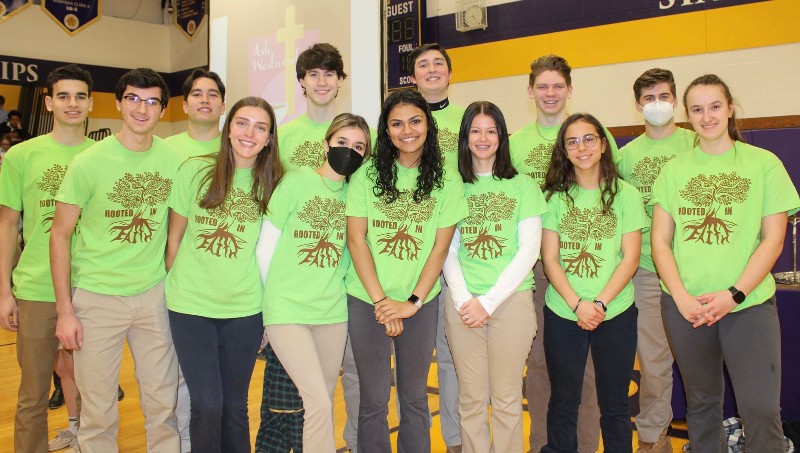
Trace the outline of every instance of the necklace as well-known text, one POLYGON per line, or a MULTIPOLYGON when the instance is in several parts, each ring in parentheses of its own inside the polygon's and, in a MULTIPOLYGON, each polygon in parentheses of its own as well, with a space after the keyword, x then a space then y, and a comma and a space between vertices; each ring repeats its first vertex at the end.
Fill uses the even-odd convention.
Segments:
POLYGON ((317 170, 316 172, 320 178, 320 179, 322 183, 328 191, 334 195, 342 189, 338 188, 335 190, 331 188, 325 180, 326 178, 317 170))
MULTIPOLYGON (((535 121, 534 123, 538 134, 542 139, 547 141, 551 141, 551 142, 556 140, 556 137, 551 138, 545 137, 539 127, 538 121, 535 121)), ((558 133, 557 131, 556 136, 558 133)))

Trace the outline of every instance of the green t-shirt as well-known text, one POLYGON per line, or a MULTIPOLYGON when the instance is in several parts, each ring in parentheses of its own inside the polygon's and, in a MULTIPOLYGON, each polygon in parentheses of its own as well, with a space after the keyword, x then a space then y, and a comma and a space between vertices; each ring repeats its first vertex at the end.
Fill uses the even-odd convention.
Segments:
POLYGON ((185 162, 177 172, 169 200, 169 207, 176 213, 187 218, 187 226, 173 265, 167 276, 165 291, 167 306, 170 310, 180 313, 219 319, 236 318, 254 315, 261 311, 262 286, 255 254, 255 246, 258 239, 263 215, 251 194, 253 178, 251 168, 235 169, 232 188, 221 205, 212 209, 201 208, 198 203, 206 193, 208 183, 200 187, 205 174, 214 167, 208 158, 193 158, 185 162))
MULTIPOLYGON (((691 152, 678 156, 664 166, 654 185, 650 205, 658 205, 671 215, 676 225, 672 248, 682 282, 689 293, 696 296, 709 292, 724 290, 735 284, 760 241, 762 217, 782 212, 794 213, 800 206, 798 193, 780 160, 771 152, 737 141, 732 148, 720 155, 711 155, 695 147, 691 152)), ((733 312, 764 302, 775 293, 775 281, 769 272, 764 279, 733 312)))
MULTIPOLYGON (((682 153, 690 151, 694 145, 695 134, 689 130, 679 127, 676 131, 668 137, 658 140, 654 140, 643 134, 621 148, 617 156, 617 167, 622 178, 639 190, 645 207, 649 203, 652 186, 665 163, 682 153)), ((640 263, 640 267, 652 272, 656 271, 652 258, 650 234, 650 225, 643 230, 640 263)), ((646 210, 649 218, 651 218, 651 210, 646 210)))
MULTIPOLYGON (((599 189, 585 190, 575 184, 570 190, 575 205, 570 205, 565 193, 555 193, 548 202, 548 211, 543 217, 543 228, 557 232, 559 236, 559 261, 566 274, 569 283, 578 296, 585 300, 594 300, 607 283, 622 260, 622 238, 624 234, 645 228, 648 222, 638 191, 630 185, 620 179, 619 189, 611 206, 611 212, 603 215, 599 189)), ((633 282, 629 282, 612 301, 603 301, 607 306, 606 320, 610 320, 630 307, 634 302, 633 282)), ((545 304, 557 315, 565 319, 577 321, 577 315, 551 284, 545 294, 545 304)))
MULTIPOLYGON (((561 126, 541 126, 534 121, 519 129, 510 136, 509 143, 512 163, 518 172, 529 175, 539 186, 543 186, 552 153, 552 149, 561 126)), ((612 155, 616 156, 618 150, 615 140, 608 130, 604 129, 609 139, 612 155)))
POLYGON ((326 132, 332 121, 318 123, 313 121, 304 114, 278 127, 279 157, 285 172, 301 168, 307 168, 316 169, 320 167, 326 158, 323 142, 326 132))
MULTIPOLYGON (((432 191, 430 197, 419 203, 413 201, 413 191, 417 188, 418 167, 407 169, 396 163, 397 177, 396 185, 401 195, 392 203, 387 203, 374 195, 375 179, 374 166, 368 162, 353 175, 348 190, 346 216, 366 218, 368 223, 366 241, 371 251, 379 280, 386 295, 395 300, 405 300, 412 294, 424 266, 432 250, 437 229, 454 226, 468 214, 463 185, 460 178, 451 177, 449 171, 445 174, 443 187, 432 191)), ((367 302, 372 302, 357 275, 354 266, 349 267, 346 278, 347 293, 367 302)), ((431 301, 441 290, 438 278, 425 301, 431 301)))
MULTIPOLYGON (((513 179, 497 179, 490 175, 478 177, 476 182, 464 184, 469 215, 457 225, 461 236, 458 257, 470 294, 485 294, 491 289, 518 251, 518 223, 527 218, 541 215, 547 211, 547 206, 541 191, 530 177, 518 173, 513 179)), ((516 291, 534 288, 532 269, 516 291)))
POLYGON ((349 261, 346 249, 346 219, 345 214, 346 186, 344 182, 325 180, 314 170, 302 168, 284 176, 270 200, 267 220, 281 232, 269 269, 263 299, 264 324, 329 324, 348 321, 344 280, 349 261))
POLYGON ((443 109, 432 111, 432 115, 436 122, 438 134, 438 142, 446 171, 450 172, 454 174, 458 174, 458 141, 461 124, 465 108, 458 105, 450 104, 443 109))
POLYGON ((189 137, 188 132, 184 132, 165 138, 164 142, 171 146, 177 151, 183 153, 185 157, 196 157, 204 155, 219 153, 221 145, 221 134, 213 139, 205 141, 197 140, 189 137))
POLYGON ((167 201, 174 176, 181 162, 180 156, 160 139, 154 136, 151 148, 144 152, 134 152, 127 149, 112 134, 75 157, 69 167, 56 200, 81 207, 81 216, 77 225, 79 229, 78 240, 72 251, 72 286, 101 294, 127 296, 139 294, 159 283, 165 276, 164 259, 167 231, 167 201))
MULTIPOLYGON (((55 197, 61 184, 69 164, 76 155, 94 144, 94 140, 88 139, 76 146, 64 146, 57 142, 49 135, 43 135, 21 143, 11 148, 4 158, 0 179, 0 204, 22 213, 24 248, 18 264, 12 273, 13 291, 16 298, 26 300, 46 302, 54 302, 55 298, 51 275, 49 253, 49 234, 55 210, 55 197)), ((77 237, 73 236, 73 246, 77 237)))

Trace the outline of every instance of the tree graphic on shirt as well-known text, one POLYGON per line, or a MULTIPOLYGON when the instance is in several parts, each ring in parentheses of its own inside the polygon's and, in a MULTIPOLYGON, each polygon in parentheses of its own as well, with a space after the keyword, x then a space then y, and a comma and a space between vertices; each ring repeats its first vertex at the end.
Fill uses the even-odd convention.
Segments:
POLYGON ((240 188, 235 188, 229 192, 221 205, 207 210, 208 215, 219 220, 217 227, 199 230, 196 239, 196 248, 207 252, 218 257, 231 258, 237 258, 239 249, 240 251, 246 243, 241 237, 229 232, 230 227, 238 222, 239 226, 238 231, 243 231, 245 227, 243 224, 257 222, 262 218, 259 206, 253 198, 251 194, 240 188))
POLYGON ((559 225, 559 233, 571 241, 580 243, 580 252, 567 254, 562 249, 562 257, 565 267, 565 272, 582 277, 594 278, 598 276, 598 272, 604 260, 603 258, 590 252, 591 247, 603 240, 614 238, 617 227, 617 216, 610 210, 604 213, 601 208, 580 208, 572 207, 566 212, 559 225))
POLYGON ((148 218, 147 208, 154 210, 164 205, 168 197, 170 191, 172 180, 161 176, 159 172, 145 172, 135 174, 127 173, 115 183, 113 190, 107 194, 109 201, 118 203, 127 209, 134 210, 133 218, 115 223, 110 230, 113 236, 112 241, 117 241, 130 243, 149 242, 159 222, 148 218))
MULTIPOLYGON (((41 191, 50 194, 51 197, 55 197, 62 183, 68 167, 57 164, 55 164, 44 172, 37 186, 41 191)), ((50 230, 54 216, 54 210, 42 215, 41 225, 48 225, 45 232, 50 232, 50 230)))
POLYGON ((326 156, 323 145, 321 141, 305 141, 296 148, 289 160, 290 163, 298 167, 308 167, 314 169, 319 168, 324 162, 326 156))
POLYGON ((684 222, 683 231, 686 235, 684 242, 693 241, 708 244, 721 244, 728 243, 733 229, 737 224, 732 221, 720 218, 720 208, 742 203, 746 201, 751 183, 750 179, 741 177, 735 172, 710 175, 700 174, 689 180, 679 194, 685 200, 698 207, 705 208, 705 215, 697 219, 684 222))
MULTIPOLYGON (((656 156, 652 157, 648 156, 642 159, 635 165, 631 174, 631 178, 635 180, 639 185, 641 187, 651 187, 660 173, 661 169, 668 161, 672 160, 675 156, 656 156)), ((648 204, 651 197, 650 192, 641 194, 645 206, 648 204)))
POLYGON ((480 194, 470 195, 467 199, 469 210, 469 216, 465 219, 464 224, 478 227, 478 235, 463 235, 463 244, 471 257, 484 260, 501 257, 507 239, 493 235, 489 231, 492 225, 504 220, 510 220, 515 212, 516 200, 501 192, 487 192, 480 194))
POLYGON ((381 248, 378 253, 388 255, 400 260, 418 260, 418 253, 422 249, 423 240, 408 232, 412 226, 421 224, 431 219, 436 205, 436 199, 430 196, 418 203, 414 201, 412 193, 408 191, 402 191, 394 202, 376 201, 373 205, 390 220, 396 222, 398 226, 397 231, 383 234, 377 243, 381 248))
POLYGON ((343 247, 330 242, 330 237, 345 230, 346 223, 345 210, 345 202, 331 198, 316 196, 306 202, 296 217, 321 234, 320 238, 315 242, 303 244, 297 255, 301 257, 299 264, 305 264, 322 268, 328 267, 333 268, 337 266, 342 255, 343 247))
POLYGON ((530 150, 528 156, 524 161, 525 165, 533 169, 527 174, 535 179, 542 179, 537 177, 536 172, 546 172, 549 166, 552 154, 553 142, 548 142, 546 143, 541 143, 530 150))

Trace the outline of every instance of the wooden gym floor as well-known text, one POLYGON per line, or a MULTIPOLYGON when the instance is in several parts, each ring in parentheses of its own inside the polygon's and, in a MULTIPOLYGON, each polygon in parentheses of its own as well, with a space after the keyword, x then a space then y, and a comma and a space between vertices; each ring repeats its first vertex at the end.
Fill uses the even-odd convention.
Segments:
MULTIPOLYGON (((11 451, 13 447, 13 425, 20 375, 19 369, 16 359, 16 334, 0 329, 0 451, 11 451)), ((145 440, 142 414, 138 403, 139 395, 134 376, 132 359, 126 347, 121 370, 120 383, 125 392, 125 399, 119 403, 120 416, 119 437, 119 452, 124 453, 145 452, 145 440)), ((252 442, 254 443, 260 419, 259 411, 263 378, 264 362, 259 360, 256 365, 250 387, 249 400, 249 411, 252 442)), ((434 416, 431 432, 433 453, 444 453, 446 448, 441 437, 438 413, 439 404, 435 362, 429 371, 429 404, 434 416)), ((336 391, 334 404, 335 418, 336 445, 339 452, 346 452, 342 434, 345 417, 344 399, 340 385, 336 391)), ((58 409, 49 411, 49 430, 52 439, 57 427, 64 428, 68 424, 66 408, 62 406, 58 409)), ((673 423, 673 451, 678 453, 686 442, 685 423, 673 423)), ((397 418, 393 394, 389 407, 389 426, 395 431, 392 435, 392 443, 396 442, 397 418)), ((529 421, 528 413, 524 412, 524 430, 525 448, 528 449, 529 421)), ((631 388, 632 395, 636 390, 636 384, 632 381, 631 388)), ((637 444, 637 436, 634 430, 634 451, 637 444)), ((61 451, 72 453, 69 449, 61 451)))

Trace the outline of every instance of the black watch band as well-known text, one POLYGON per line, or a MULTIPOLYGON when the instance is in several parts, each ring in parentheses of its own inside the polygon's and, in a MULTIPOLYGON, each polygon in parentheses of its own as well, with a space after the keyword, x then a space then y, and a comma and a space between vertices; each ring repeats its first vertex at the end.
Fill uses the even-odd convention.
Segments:
POLYGON ((418 308, 422 308, 423 302, 424 301, 421 301, 419 297, 412 293, 408 298, 407 301, 410 303, 414 304, 418 308))
POLYGON ((727 290, 729 290, 735 303, 740 304, 746 299, 746 295, 741 291, 734 286, 732 286, 727 290))
POLYGON ((599 300, 595 300, 592 302, 596 305, 600 306, 605 313, 607 310, 606 304, 599 300))

